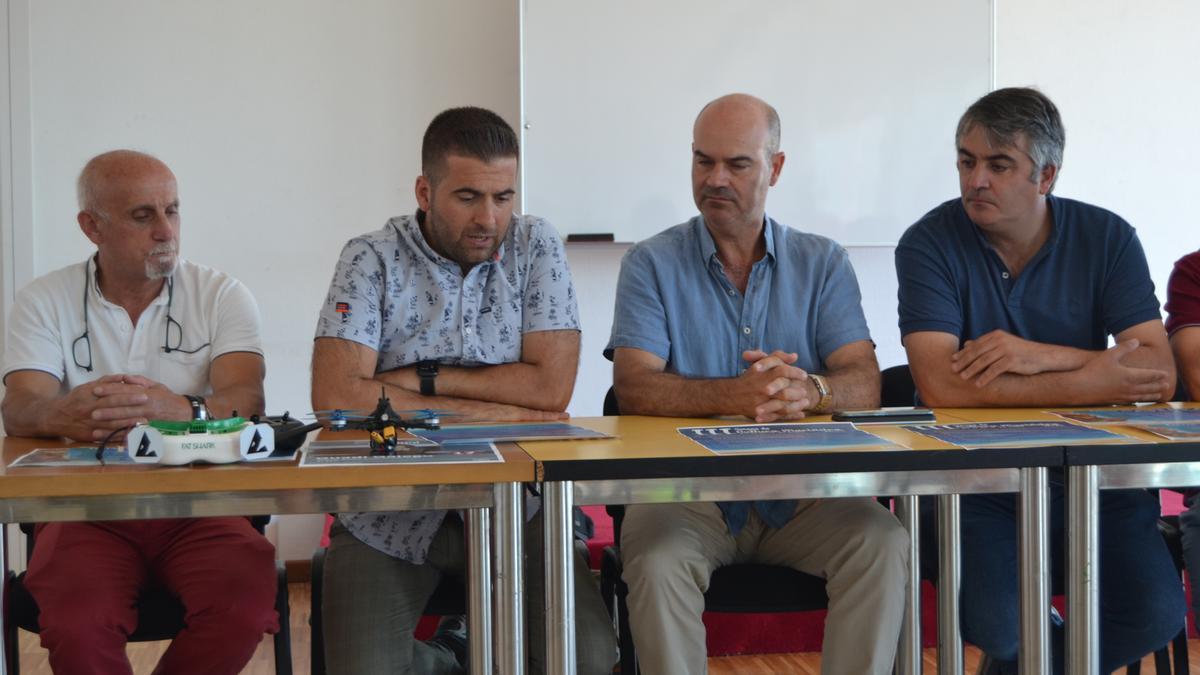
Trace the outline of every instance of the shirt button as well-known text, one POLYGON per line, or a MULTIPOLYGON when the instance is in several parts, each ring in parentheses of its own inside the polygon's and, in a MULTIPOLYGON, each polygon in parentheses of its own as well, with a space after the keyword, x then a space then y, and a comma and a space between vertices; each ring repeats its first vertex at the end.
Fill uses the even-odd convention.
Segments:
POLYGON ((1009 279, 1010 275, 1007 271, 1006 272, 1002 272, 1002 275, 1001 275, 1003 279, 1009 279))
POLYGON ((728 291, 728 295, 732 297, 733 296, 736 294, 736 291, 732 289, 729 289, 728 291))
POLYGON ((747 326, 743 328, 743 332, 746 336, 751 334, 751 327, 747 326))
POLYGON ((470 335, 472 332, 472 328, 468 326, 464 328, 464 332, 468 335, 470 335))

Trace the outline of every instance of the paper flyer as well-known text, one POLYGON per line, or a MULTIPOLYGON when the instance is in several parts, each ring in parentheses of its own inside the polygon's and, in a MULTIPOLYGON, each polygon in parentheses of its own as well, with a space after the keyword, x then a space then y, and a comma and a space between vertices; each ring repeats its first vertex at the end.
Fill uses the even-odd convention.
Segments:
POLYGON ((1126 409, 1110 408, 1063 411, 1046 411, 1068 420, 1090 424, 1104 425, 1109 424, 1172 423, 1188 422, 1200 423, 1200 408, 1187 409, 1179 408, 1142 408, 1126 409))
POLYGON ((1170 440, 1177 441, 1189 440, 1191 441, 1200 440, 1200 423, 1192 422, 1164 422, 1160 423, 1148 423, 1130 424, 1131 427, 1143 430, 1170 440))
POLYGON ((397 452, 390 454, 371 454, 368 446, 359 444, 338 446, 325 445, 318 447, 311 445, 306 449, 300 463, 300 467, 329 466, 404 465, 479 463, 494 463, 503 461, 495 445, 488 442, 458 443, 440 446, 427 445, 417 446, 397 446, 397 452))
POLYGON ((436 430, 418 429, 408 429, 410 434, 440 444, 479 441, 501 442, 512 441, 601 439, 612 437, 607 434, 571 424, 553 422, 547 423, 490 424, 484 425, 449 425, 436 430))
POLYGON ((1130 443, 1136 440, 1104 430, 1060 421, 1023 421, 1019 422, 996 422, 931 425, 903 425, 905 429, 967 449, 985 448, 1075 445, 1109 443, 1130 443))
POLYGON ((850 423, 776 423, 705 427, 686 427, 677 429, 679 433, 709 450, 718 454, 789 452, 824 452, 848 450, 883 450, 902 449, 899 445, 859 429, 850 423))

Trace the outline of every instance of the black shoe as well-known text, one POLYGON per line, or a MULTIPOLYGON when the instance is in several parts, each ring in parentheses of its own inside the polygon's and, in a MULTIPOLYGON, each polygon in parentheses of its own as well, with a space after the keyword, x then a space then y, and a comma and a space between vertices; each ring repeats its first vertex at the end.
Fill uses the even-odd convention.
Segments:
POLYGON ((997 661, 984 654, 981 659, 976 675, 1015 675, 1018 671, 1016 662, 1005 662, 997 661))
POLYGON ((454 616, 445 616, 441 618, 434 636, 430 638, 429 643, 437 645, 450 652, 463 672, 467 672, 469 651, 468 642, 468 627, 466 615, 456 615, 454 616))

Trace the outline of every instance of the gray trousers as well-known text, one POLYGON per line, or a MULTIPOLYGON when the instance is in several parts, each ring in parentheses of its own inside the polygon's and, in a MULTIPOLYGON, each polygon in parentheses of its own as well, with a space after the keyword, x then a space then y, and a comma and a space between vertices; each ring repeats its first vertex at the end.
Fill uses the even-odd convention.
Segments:
POLYGON ((691 675, 707 673, 706 636, 701 617, 711 574, 717 567, 733 563, 750 562, 788 566, 826 579, 829 599, 822 658, 823 675, 888 675, 892 670, 904 606, 909 553, 907 535, 896 519, 878 503, 869 499, 801 500, 793 518, 780 530, 767 528, 752 509, 748 524, 735 537, 730 534, 719 508, 710 502, 627 506, 621 539, 623 577, 629 587, 628 603, 630 624, 641 670, 648 675, 691 675))
MULTIPOLYGON (((322 610, 327 671, 332 674, 446 674, 459 672, 452 655, 440 646, 415 640, 412 635, 426 604, 444 574, 464 579, 466 558, 463 523, 456 513, 449 513, 434 539, 425 564, 412 564, 368 547, 335 520, 324 568, 322 610)), ((610 673, 616 660, 616 645, 611 622, 585 560, 576 555, 575 567, 576 639, 578 674, 583 675, 610 673)), ((542 516, 539 512, 525 526, 524 544, 526 555, 526 614, 528 667, 531 675, 543 674, 545 655, 543 536, 542 516)), ((472 636, 468 639, 491 639, 491 636, 472 636)))

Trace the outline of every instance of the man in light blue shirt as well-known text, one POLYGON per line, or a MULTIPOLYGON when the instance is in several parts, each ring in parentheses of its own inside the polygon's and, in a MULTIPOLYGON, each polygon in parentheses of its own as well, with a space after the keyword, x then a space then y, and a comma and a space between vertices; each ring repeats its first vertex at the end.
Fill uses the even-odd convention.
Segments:
MULTIPOLYGON (((765 216, 765 195, 782 170, 785 154, 779 150, 779 119, 773 108, 757 98, 734 94, 709 103, 695 120, 692 165, 693 193, 701 215, 632 247, 622 262, 612 336, 605 354, 614 361, 614 386, 622 413, 673 416, 743 415, 759 422, 787 421, 840 408, 877 407, 881 376, 861 307, 858 285, 844 249, 826 238, 794 231, 765 216)), ((787 566, 826 578, 829 604, 822 661, 823 673, 890 674, 899 634, 908 562, 907 537, 891 513, 870 499, 826 499, 629 506, 622 531, 621 549, 629 597, 630 623, 642 670, 649 674, 706 672, 703 594, 717 566, 752 561, 787 566)))

